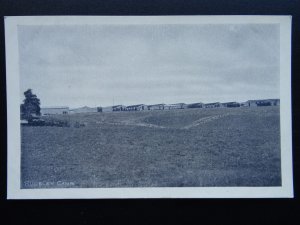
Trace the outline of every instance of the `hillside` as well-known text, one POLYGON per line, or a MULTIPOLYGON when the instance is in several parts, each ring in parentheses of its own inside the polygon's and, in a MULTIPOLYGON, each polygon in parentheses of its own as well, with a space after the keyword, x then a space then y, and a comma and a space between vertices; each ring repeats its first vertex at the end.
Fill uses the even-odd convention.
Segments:
POLYGON ((77 122, 84 123, 85 127, 22 127, 22 188, 97 187, 171 187, 220 186, 281 186, 279 107, 254 107, 250 108, 187 109, 183 110, 128 112, 97 113, 66 115, 55 116, 58 118, 68 120, 71 124, 77 122))

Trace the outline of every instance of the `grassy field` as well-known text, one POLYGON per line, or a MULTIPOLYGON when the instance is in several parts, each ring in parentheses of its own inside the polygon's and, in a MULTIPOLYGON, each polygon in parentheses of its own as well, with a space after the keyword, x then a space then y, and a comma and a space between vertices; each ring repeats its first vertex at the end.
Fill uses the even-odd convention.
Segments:
POLYGON ((72 124, 79 122, 86 125, 82 127, 35 127, 25 126, 21 128, 22 146, 21 170, 22 188, 49 188, 82 187, 86 188, 99 187, 185 187, 208 186, 281 186, 279 107, 255 107, 249 108, 190 109, 165 111, 129 112, 100 113, 65 115, 56 117, 67 120, 72 124))

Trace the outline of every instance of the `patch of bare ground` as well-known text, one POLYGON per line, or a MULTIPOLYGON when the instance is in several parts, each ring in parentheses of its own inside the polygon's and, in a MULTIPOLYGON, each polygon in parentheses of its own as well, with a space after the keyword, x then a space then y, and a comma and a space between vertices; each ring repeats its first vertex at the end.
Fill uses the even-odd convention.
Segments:
POLYGON ((195 121, 191 124, 183 127, 182 129, 189 129, 203 124, 211 122, 211 121, 220 119, 229 115, 228 113, 226 113, 222 114, 213 116, 209 116, 201 118, 195 121))

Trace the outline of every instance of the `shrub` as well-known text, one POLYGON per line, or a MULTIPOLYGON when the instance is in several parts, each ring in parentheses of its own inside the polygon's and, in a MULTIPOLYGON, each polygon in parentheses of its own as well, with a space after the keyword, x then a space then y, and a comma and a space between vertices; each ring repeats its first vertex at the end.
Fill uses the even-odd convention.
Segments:
POLYGON ((28 126, 49 126, 66 127, 70 127, 70 125, 69 121, 65 120, 61 120, 52 118, 47 118, 46 120, 39 118, 36 117, 28 121, 28 126))
POLYGON ((38 118, 35 118, 28 120, 28 125, 31 126, 45 126, 46 122, 45 120, 38 118))

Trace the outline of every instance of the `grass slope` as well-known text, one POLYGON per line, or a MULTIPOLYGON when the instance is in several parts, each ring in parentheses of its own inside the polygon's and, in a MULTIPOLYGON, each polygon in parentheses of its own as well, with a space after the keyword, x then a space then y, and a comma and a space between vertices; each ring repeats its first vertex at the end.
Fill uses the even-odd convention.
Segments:
POLYGON ((77 121, 87 125, 81 128, 69 127, 21 127, 22 147, 21 170, 22 188, 100 187, 181 187, 210 186, 281 186, 279 107, 260 107, 253 108, 188 109, 182 110, 160 111, 78 114, 56 117, 69 120, 71 124, 77 121))

